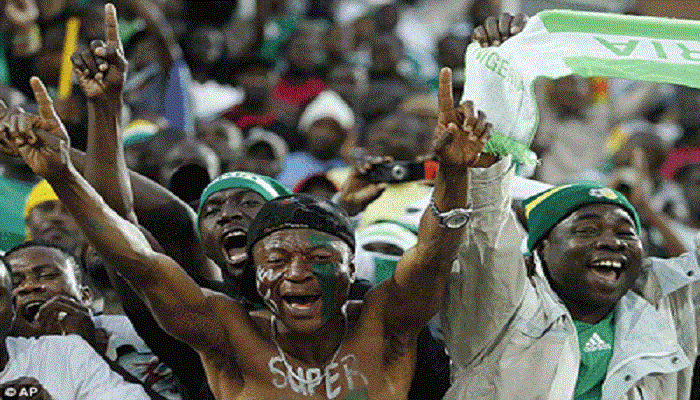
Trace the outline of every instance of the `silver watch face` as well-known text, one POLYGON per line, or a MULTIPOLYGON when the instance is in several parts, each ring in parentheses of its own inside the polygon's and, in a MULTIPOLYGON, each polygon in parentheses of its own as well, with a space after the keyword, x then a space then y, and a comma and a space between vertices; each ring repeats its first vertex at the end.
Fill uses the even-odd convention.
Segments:
POLYGON ((468 222, 469 218, 469 214, 459 213, 455 213, 445 218, 444 221, 445 226, 452 229, 459 228, 463 226, 468 222))

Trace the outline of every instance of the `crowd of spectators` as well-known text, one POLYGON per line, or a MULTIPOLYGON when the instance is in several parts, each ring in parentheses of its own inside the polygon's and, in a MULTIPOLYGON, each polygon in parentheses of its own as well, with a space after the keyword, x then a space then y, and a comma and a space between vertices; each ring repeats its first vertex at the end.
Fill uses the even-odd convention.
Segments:
MULTIPOLYGON (((114 197, 100 193, 120 216, 139 223, 151 244, 176 260, 198 284, 245 302, 248 309, 261 308, 263 301, 251 286, 243 236, 263 202, 291 192, 322 196, 344 207, 353 219, 357 242, 355 253, 359 281, 352 286, 350 298, 361 299, 368 288, 390 278, 402 254, 416 244, 420 218, 432 188, 430 180, 375 185, 371 194, 360 194, 357 165, 388 159, 425 162, 431 150, 431 139, 438 123, 438 86, 440 67, 451 67, 454 96, 461 99, 465 52, 474 28, 501 11, 499 0, 263 0, 207 1, 115 0, 124 55, 128 63, 118 117, 123 156, 130 171, 134 202, 121 209, 114 197), (252 206, 239 230, 218 228, 209 215, 225 219, 227 196, 238 196, 240 188, 257 193, 255 198, 235 198, 239 207, 252 206)), ((8 336, 31 338, 73 332, 89 343, 79 349, 112 369, 107 384, 154 398, 185 399, 212 398, 197 354, 159 329, 144 303, 94 249, 49 185, 17 156, 0 152, 0 251, 12 275, 11 300, 20 306, 8 336), (52 292, 37 283, 46 273, 31 266, 46 258, 42 268, 62 280, 52 292), (53 312, 59 323, 45 324, 42 318, 53 312)), ((590 179, 624 193, 641 217, 641 240, 648 255, 673 258, 696 248, 695 235, 700 232, 700 90, 666 84, 571 76, 536 83, 540 123, 531 148, 541 161, 535 166, 522 165, 517 171, 535 188, 590 179)), ((29 77, 37 76, 44 82, 70 137, 76 166, 94 186, 94 159, 88 158, 97 110, 74 72, 75 56, 96 50, 95 40, 104 40, 104 2, 93 0, 0 0, 0 99, 7 105, 38 113, 29 77)), ((408 398, 441 398, 449 386, 449 363, 438 321, 434 318, 420 334, 416 374, 408 398)), ((94 69, 89 57, 76 61, 94 69)), ((47 341, 25 346, 56 346, 47 341)))

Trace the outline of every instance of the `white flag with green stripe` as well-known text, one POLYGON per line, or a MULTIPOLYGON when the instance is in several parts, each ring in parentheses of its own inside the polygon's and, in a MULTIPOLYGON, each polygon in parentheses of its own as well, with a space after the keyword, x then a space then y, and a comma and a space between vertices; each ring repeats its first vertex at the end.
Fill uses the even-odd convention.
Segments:
POLYGON ((473 100, 477 109, 483 110, 494 127, 494 133, 486 149, 500 154, 511 153, 526 163, 534 162, 534 155, 527 149, 534 135, 538 120, 538 113, 533 91, 533 82, 538 76, 557 78, 573 74, 589 77, 606 77, 677 84, 700 88, 700 22, 696 21, 572 11, 554 10, 541 12, 530 19, 521 33, 509 39, 499 47, 481 48, 476 42, 469 45, 465 57, 465 83, 462 101, 473 100))

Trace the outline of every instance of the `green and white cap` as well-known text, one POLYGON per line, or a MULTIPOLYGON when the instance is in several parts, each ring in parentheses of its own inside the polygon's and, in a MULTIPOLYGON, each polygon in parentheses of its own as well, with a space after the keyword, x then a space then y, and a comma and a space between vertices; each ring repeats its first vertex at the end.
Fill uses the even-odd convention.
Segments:
POLYGON ((274 179, 269 177, 249 172, 239 171, 233 171, 221 175, 216 178, 204 189, 200 198, 199 207, 197 215, 197 228, 199 233, 199 219, 202 208, 208 198, 213 194, 222 190, 234 188, 245 188, 256 192, 268 201, 280 196, 291 194, 287 189, 274 179))

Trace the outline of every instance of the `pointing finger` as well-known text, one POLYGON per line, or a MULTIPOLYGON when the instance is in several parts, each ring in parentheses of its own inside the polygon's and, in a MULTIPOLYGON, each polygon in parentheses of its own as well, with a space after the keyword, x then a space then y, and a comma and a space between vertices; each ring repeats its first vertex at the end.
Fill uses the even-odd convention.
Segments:
POLYGON ((107 42, 106 44, 111 47, 122 48, 121 40, 119 36, 116 10, 115 6, 111 3, 107 3, 105 6, 105 37, 107 42))
POLYGON ((442 122, 454 122, 455 120, 454 104, 452 84, 452 70, 446 67, 441 69, 439 77, 439 92, 438 96, 439 110, 447 120, 442 122))
POLYGON ((53 106, 53 102, 48 93, 46 88, 41 80, 37 77, 32 77, 30 80, 30 85, 32 88, 36 102, 37 102, 39 111, 41 117, 45 119, 52 119, 56 121, 60 121, 58 117, 53 106))

